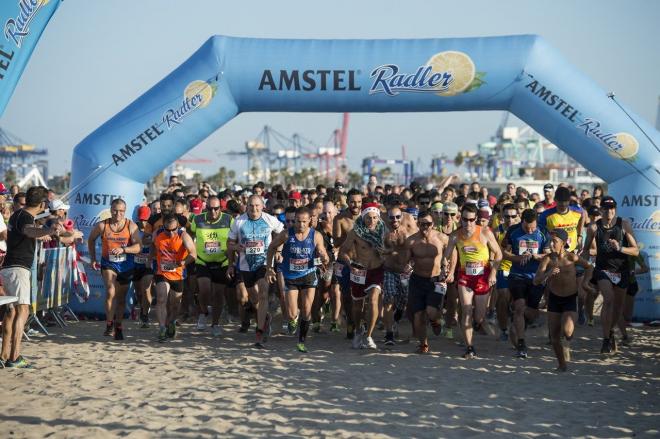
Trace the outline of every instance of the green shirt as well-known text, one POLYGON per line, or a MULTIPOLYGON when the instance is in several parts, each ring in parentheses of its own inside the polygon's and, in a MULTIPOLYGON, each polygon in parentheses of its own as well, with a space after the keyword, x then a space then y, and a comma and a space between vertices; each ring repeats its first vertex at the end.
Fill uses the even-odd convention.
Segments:
POLYGON ((214 222, 207 221, 207 212, 195 216, 191 222, 191 231, 195 239, 197 255, 196 264, 203 265, 207 263, 220 263, 221 266, 228 266, 228 259, 226 254, 227 248, 227 241, 230 228, 233 219, 229 214, 221 213, 219 218, 214 222))

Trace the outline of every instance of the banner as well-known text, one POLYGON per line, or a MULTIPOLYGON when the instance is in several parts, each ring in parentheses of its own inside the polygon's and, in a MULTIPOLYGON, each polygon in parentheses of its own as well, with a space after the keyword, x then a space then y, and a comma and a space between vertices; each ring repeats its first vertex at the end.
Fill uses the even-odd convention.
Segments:
MULTIPOLYGON (((86 235, 114 198, 122 197, 133 210, 141 201, 145 182, 239 113, 250 111, 316 112, 381 112, 509 110, 609 184, 647 171, 646 177, 637 179, 638 189, 646 194, 660 193, 660 153, 660 133, 620 104, 567 61, 540 37, 532 35, 453 39, 391 40, 288 40, 212 37, 182 65, 86 138, 74 149, 70 216, 86 235)), ((660 237, 655 234, 646 240, 647 246, 660 245, 660 237)))
POLYGON ((60 4, 61 0, 1 0, 0 5, 0 18, 2 26, 3 36, 0 40, 0 115, 1 117, 13 92, 41 35, 52 16, 60 4))

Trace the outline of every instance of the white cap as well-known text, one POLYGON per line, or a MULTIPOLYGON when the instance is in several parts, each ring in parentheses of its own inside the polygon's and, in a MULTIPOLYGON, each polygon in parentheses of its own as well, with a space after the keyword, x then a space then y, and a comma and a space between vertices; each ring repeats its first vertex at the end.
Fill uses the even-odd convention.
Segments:
POLYGON ((66 204, 62 201, 59 199, 53 199, 49 204, 49 209, 52 211, 60 210, 61 209, 65 210, 69 210, 70 206, 66 204))
POLYGON ((425 186, 425 190, 428 191, 432 191, 434 188, 434 184, 432 183, 427 183, 425 186))

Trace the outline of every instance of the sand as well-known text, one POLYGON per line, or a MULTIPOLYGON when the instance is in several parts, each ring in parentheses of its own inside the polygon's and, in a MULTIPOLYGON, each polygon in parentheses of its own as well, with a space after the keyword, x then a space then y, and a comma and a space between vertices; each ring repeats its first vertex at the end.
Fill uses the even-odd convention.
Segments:
MULTIPOLYGON (((556 364, 541 328, 529 331, 529 359, 515 359, 511 346, 490 336, 477 336, 476 345, 480 358, 471 361, 460 358, 463 349, 454 341, 441 337, 431 337, 432 354, 424 357, 413 353, 416 344, 403 342, 389 350, 353 350, 341 334, 325 332, 308 338, 309 354, 295 352, 295 338, 283 335, 272 336, 268 351, 251 348, 255 333, 238 334, 235 325, 225 325, 226 335, 218 339, 194 330, 192 325, 182 325, 177 339, 163 344, 155 343, 155 329, 139 329, 133 321, 125 325, 126 340, 120 343, 102 336, 103 323, 86 321, 53 330, 50 337, 38 336, 24 346, 24 355, 34 363, 35 370, 0 370, 3 391, 0 403, 0 438, 86 437, 168 437, 185 438, 210 437, 360 437, 634 437, 657 436, 660 429, 659 384, 660 330, 656 328, 633 329, 634 343, 614 357, 604 358, 599 354, 599 328, 578 327, 574 344, 574 360, 568 373, 554 373, 556 364)), ((409 326, 402 327, 402 336, 409 335, 409 326)))

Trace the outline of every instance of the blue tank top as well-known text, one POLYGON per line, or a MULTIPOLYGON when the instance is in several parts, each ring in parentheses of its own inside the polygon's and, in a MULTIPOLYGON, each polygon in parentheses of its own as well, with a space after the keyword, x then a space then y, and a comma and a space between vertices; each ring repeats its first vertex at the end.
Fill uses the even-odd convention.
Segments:
POLYGON ((281 271, 285 279, 293 279, 302 277, 307 275, 315 270, 314 260, 315 246, 314 242, 315 230, 310 228, 308 235, 305 239, 301 241, 296 238, 294 228, 288 229, 288 239, 284 245, 282 253, 283 259, 281 266, 281 271))

